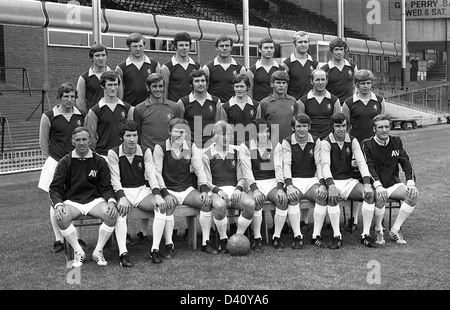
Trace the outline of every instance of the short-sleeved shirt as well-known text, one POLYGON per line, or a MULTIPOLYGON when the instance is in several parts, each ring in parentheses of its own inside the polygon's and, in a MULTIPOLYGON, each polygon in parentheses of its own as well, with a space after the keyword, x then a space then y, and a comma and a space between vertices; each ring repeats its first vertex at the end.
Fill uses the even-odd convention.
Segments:
POLYGON ((273 90, 270 84, 270 80, 273 73, 279 70, 285 71, 284 67, 279 65, 275 60, 269 71, 266 70, 259 59, 255 64, 249 68, 247 74, 251 73, 253 76, 253 91, 252 95, 254 100, 260 101, 271 94, 273 90))
POLYGON ((192 71, 196 70, 200 68, 200 64, 189 58, 189 63, 186 69, 176 60, 174 56, 167 62, 163 66, 161 72, 165 71, 164 67, 166 67, 169 72, 168 91, 168 99, 175 102, 184 97, 190 94, 192 88, 189 82, 189 77, 192 71))
POLYGON ((297 58, 293 52, 290 56, 283 61, 284 65, 288 67, 288 72, 290 79, 288 87, 287 94, 293 97, 298 100, 312 89, 312 85, 310 80, 312 71, 316 69, 318 65, 318 62, 308 54, 306 62, 303 66, 297 58))
POLYGON ((356 65, 344 59, 344 66, 341 72, 333 63, 331 59, 321 68, 328 73, 328 82, 326 88, 330 93, 338 97, 342 105, 345 100, 353 95, 354 91, 354 82, 353 82, 355 71, 356 65))

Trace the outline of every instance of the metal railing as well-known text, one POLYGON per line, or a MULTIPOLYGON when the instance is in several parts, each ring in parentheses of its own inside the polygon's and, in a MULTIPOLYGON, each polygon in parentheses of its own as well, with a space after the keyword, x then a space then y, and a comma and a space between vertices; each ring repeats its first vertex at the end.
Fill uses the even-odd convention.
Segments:
MULTIPOLYGON (((25 90, 29 91, 30 97, 32 96, 31 87, 29 77, 26 68, 22 67, 0 67, 0 71, 3 70, 21 70, 22 72, 22 92, 25 92, 25 90)), ((0 74, 1 76, 1 72, 0 74)))
MULTIPOLYGON (((39 103, 31 114, 26 120, 28 121, 32 116, 38 109, 40 106, 41 108, 41 113, 42 115, 45 111, 45 98, 47 98, 48 107, 50 108, 50 104, 48 96, 47 91, 43 89, 32 89, 30 88, 26 90, 30 92, 30 96, 32 96, 31 93, 34 92, 40 92, 41 94, 41 98, 39 102, 39 103)), ((23 90, 19 89, 2 89, 1 92, 23 92, 23 90)))

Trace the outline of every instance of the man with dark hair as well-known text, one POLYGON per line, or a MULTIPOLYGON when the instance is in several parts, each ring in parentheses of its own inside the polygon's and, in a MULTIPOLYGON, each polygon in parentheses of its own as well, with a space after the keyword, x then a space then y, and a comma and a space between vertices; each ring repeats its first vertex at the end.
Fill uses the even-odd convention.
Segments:
POLYGON ((223 118, 221 114, 222 110, 222 104, 219 98, 208 93, 208 78, 203 70, 193 70, 189 77, 189 82, 192 89, 192 92, 178 101, 182 110, 181 117, 187 120, 190 130, 190 141, 195 144, 199 148, 203 148, 208 141, 212 138, 212 127, 217 121, 223 118))
POLYGON ((153 263, 161 263, 162 261, 159 252, 159 245, 162 238, 166 218, 165 213, 166 204, 164 200, 161 196, 158 182, 155 176, 155 170, 151 149, 138 145, 138 127, 137 123, 131 120, 127 120, 120 125, 120 130, 119 134, 123 143, 120 145, 108 151, 108 162, 111 174, 111 183, 118 199, 117 208, 119 215, 116 222, 115 231, 119 253, 119 262, 122 267, 133 267, 126 245, 127 229, 127 215, 130 210, 135 207, 145 211, 154 213, 154 219, 152 227, 153 237, 153 243, 151 249, 151 256, 153 263))
POLYGON ((288 95, 292 96, 297 100, 306 94, 312 87, 310 81, 310 76, 312 71, 318 67, 318 61, 308 54, 309 46, 309 35, 304 31, 298 31, 293 36, 293 43, 295 50, 290 56, 283 61, 282 65, 286 68, 286 72, 289 74, 290 80, 287 92, 288 95))
POLYGON ((130 53, 129 57, 118 65, 115 70, 119 75, 122 82, 119 91, 118 98, 133 106, 134 106, 146 100, 147 96, 146 80, 148 76, 153 73, 159 73, 161 68, 159 62, 149 57, 144 53, 145 45, 145 38, 139 33, 131 33, 126 40, 126 44, 129 49, 130 53))
POLYGON ((215 47, 218 53, 216 58, 210 61, 202 68, 209 80, 208 92, 220 99, 222 103, 226 102, 235 94, 232 86, 232 81, 235 75, 240 74, 246 74, 246 68, 240 64, 230 55, 233 48, 233 39, 227 35, 221 35, 215 39, 215 47))
MULTIPOLYGON (((46 192, 48 192, 57 164, 61 158, 72 151, 74 147, 71 140, 72 131, 77 127, 83 125, 85 113, 79 110, 74 106, 77 95, 75 87, 72 83, 68 82, 60 85, 57 91, 57 96, 58 104, 51 109, 42 114, 40 123, 39 142, 42 152, 46 159, 41 172, 38 187, 46 192)), ((50 207, 50 217, 53 230, 55 237, 55 241, 53 245, 52 252, 57 253, 64 249, 63 238, 57 223, 54 209, 50 207)), ((86 245, 83 240, 78 240, 85 247, 86 245)), ((80 230, 78 227, 78 236, 80 230)))
POLYGON ((354 93, 354 84, 353 80, 355 72, 358 71, 356 64, 350 62, 344 58, 346 53, 348 52, 348 46, 345 40, 341 38, 336 38, 329 43, 329 50, 333 57, 321 68, 328 73, 328 77, 327 90, 332 94, 338 97, 341 104, 342 105, 347 98, 351 97, 354 93))
POLYGON ((102 44, 93 44, 89 51, 89 56, 93 64, 88 71, 81 75, 78 80, 77 87, 78 96, 77 101, 77 107, 87 113, 104 95, 104 91, 100 84, 100 78, 103 72, 112 70, 106 65, 107 61, 108 49, 102 44))
POLYGON ((339 199, 346 200, 358 201, 362 202, 363 229, 361 237, 361 243, 368 247, 374 247, 375 245, 370 233, 370 228, 375 207, 374 202, 373 188, 370 183, 370 173, 359 143, 356 138, 350 136, 347 132, 348 120, 345 115, 341 113, 337 113, 330 118, 330 125, 333 131, 321 141, 321 161, 323 176, 326 182, 328 189, 328 204, 327 209, 334 235, 332 242, 329 246, 330 249, 339 249, 342 245, 342 236, 339 228, 340 214, 339 199), (352 161, 354 157, 362 178, 363 184, 356 179, 352 178, 352 161))
POLYGON ((388 235, 398 244, 406 244, 400 228, 413 211, 418 201, 419 192, 415 185, 415 174, 409 158, 408 154, 404 148, 400 137, 390 135, 391 121, 390 117, 386 115, 380 114, 375 116, 372 123, 375 134, 372 138, 363 141, 363 150, 366 157, 368 167, 373 180, 373 185, 375 188, 376 202, 376 206, 374 218, 375 222, 376 244, 385 244, 383 233, 382 221, 384 217, 386 199, 402 200, 398 215, 388 235), (403 184, 399 176, 399 164, 405 173, 406 185, 403 184))
POLYGON ((100 77, 100 84, 104 91, 104 95, 100 101, 89 110, 85 119, 85 125, 90 134, 92 142, 91 149, 101 155, 107 158, 108 150, 121 144, 119 133, 119 124, 127 118, 130 105, 121 101, 118 97, 118 92, 120 81, 118 74, 112 71, 107 71, 100 77))
POLYGON ((173 42, 176 52, 174 56, 161 67, 161 73, 164 79, 164 83, 165 87, 164 96, 170 100, 175 102, 191 93, 191 87, 189 83, 189 75, 194 70, 200 69, 200 64, 192 59, 189 55, 189 53, 192 43, 190 35, 186 32, 180 32, 175 35, 173 42))
POLYGON ((249 79, 250 84, 248 92, 249 97, 259 102, 260 101, 272 93, 272 88, 270 85, 270 80, 271 76, 275 71, 280 70, 284 70, 284 67, 278 64, 278 62, 274 59, 275 45, 275 41, 271 38, 264 38, 259 41, 258 46, 258 50, 261 55, 261 59, 257 60, 255 64, 248 69, 246 73, 249 79))
POLYGON ((91 142, 88 130, 82 127, 78 127, 73 130, 72 141, 75 149, 61 159, 57 166, 53 180, 50 186, 49 195, 52 205, 55 210, 56 216, 61 233, 74 249, 73 267, 81 267, 85 258, 85 253, 78 241, 76 230, 71 222, 79 216, 89 214, 104 221, 99 228, 97 244, 92 254, 92 258, 98 265, 103 266, 108 264, 103 255, 103 248, 113 232, 117 214, 115 195, 111 184, 110 173, 106 160, 101 156, 90 150, 89 146, 91 142))

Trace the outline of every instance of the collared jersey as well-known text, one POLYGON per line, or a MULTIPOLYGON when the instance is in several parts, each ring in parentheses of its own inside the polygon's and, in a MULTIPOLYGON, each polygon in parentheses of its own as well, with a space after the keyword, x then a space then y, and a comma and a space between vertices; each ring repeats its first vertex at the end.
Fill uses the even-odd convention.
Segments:
POLYGON ((344 59, 345 64, 341 72, 333 63, 331 59, 321 68, 328 73, 328 82, 326 88, 330 93, 338 97, 342 105, 345 100, 353 95, 354 91, 354 84, 353 80, 355 72, 356 65, 344 59))
POLYGON ((261 64, 261 60, 257 60, 255 64, 248 69, 247 74, 252 76, 253 84, 253 91, 252 95, 254 100, 259 101, 265 98, 271 94, 273 90, 270 84, 271 77, 274 72, 280 70, 284 71, 285 69, 284 67, 279 65, 275 60, 269 71, 267 71, 261 64))
MULTIPOLYGON (((77 101, 78 103, 78 107, 86 112, 99 102, 104 95, 104 89, 101 87, 99 78, 94 72, 92 67, 79 77, 77 85, 78 97, 77 101)), ((105 71, 109 71, 111 70, 107 65, 105 71)))
POLYGON ((161 72, 168 69, 168 99, 175 102, 184 97, 188 95, 193 90, 189 82, 189 77, 192 71, 200 69, 200 64, 189 58, 189 63, 186 69, 176 60, 174 55, 170 60, 163 65, 161 72), (163 68, 166 67, 167 69, 163 68))
POLYGON ((286 67, 288 67, 288 72, 290 79, 288 87, 287 94, 292 96, 297 100, 301 97, 305 95, 308 91, 312 89, 312 85, 310 79, 312 71, 316 69, 318 65, 318 61, 312 58, 312 56, 308 55, 304 67, 296 58, 293 52, 290 57, 286 58, 283 62, 286 67))
POLYGON ((39 140, 40 145, 44 155, 47 155, 58 161, 63 157, 74 149, 72 142, 72 132, 75 128, 83 125, 85 114, 83 111, 79 111, 76 107, 73 107, 73 114, 71 115, 70 120, 67 120, 59 110, 59 106, 55 106, 50 110, 46 111, 41 117, 39 140))

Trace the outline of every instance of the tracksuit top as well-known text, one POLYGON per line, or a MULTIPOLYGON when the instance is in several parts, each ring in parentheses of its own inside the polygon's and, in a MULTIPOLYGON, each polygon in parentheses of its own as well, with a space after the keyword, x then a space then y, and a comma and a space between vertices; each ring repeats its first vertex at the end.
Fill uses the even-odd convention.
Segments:
POLYGON ((368 167, 373 180, 376 181, 380 181, 383 187, 387 188, 397 183, 401 183, 401 180, 399 176, 399 163, 405 173, 405 177, 407 181, 411 180, 415 180, 415 175, 408 154, 404 148, 401 138, 396 136, 389 136, 389 140, 386 146, 381 145, 375 141, 375 136, 369 139, 363 140, 363 151, 365 155, 368 167))
POLYGON ((295 60, 295 55, 291 53, 291 56, 286 58, 283 62, 289 69, 289 75, 290 79, 288 87, 287 94, 294 97, 297 100, 303 96, 307 93, 312 89, 312 85, 310 79, 312 71, 318 67, 318 61, 314 59, 309 55, 307 60, 304 66, 297 60, 295 60))
POLYGON ((84 159, 79 158, 74 150, 61 159, 56 168, 53 180, 50 186, 49 195, 53 206, 68 199, 81 204, 86 204, 98 198, 103 197, 106 201, 116 198, 111 184, 110 171, 106 160, 101 156, 91 151, 86 156, 84 159))

